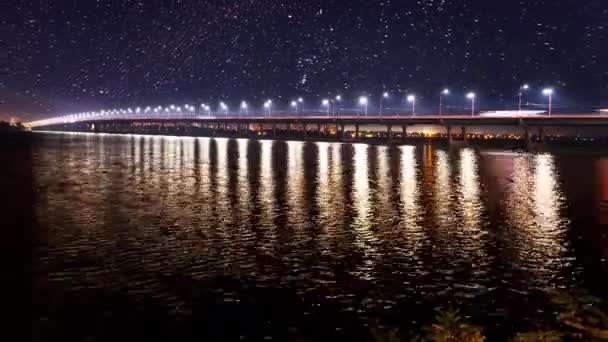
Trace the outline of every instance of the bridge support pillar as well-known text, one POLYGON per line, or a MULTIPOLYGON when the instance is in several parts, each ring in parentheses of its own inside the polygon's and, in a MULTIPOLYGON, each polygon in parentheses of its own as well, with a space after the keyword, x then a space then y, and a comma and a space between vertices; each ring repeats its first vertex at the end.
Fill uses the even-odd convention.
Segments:
POLYGON ((303 135, 306 140, 307 136, 307 124, 305 123, 302 125, 303 129, 302 127, 303 133, 303 135))
POLYGON ((355 124, 355 139, 358 140, 359 138, 359 133, 360 129, 359 124, 355 124))
POLYGON ((339 127, 339 139, 341 140, 345 139, 344 138, 345 125, 344 124, 340 124, 339 127))
POLYGON ((467 136, 466 127, 467 126, 462 126, 461 129, 462 140, 465 141, 467 140, 466 134, 467 136))
POLYGON ((451 126, 446 126, 447 135, 448 139, 448 142, 451 143, 453 141, 452 136, 452 130, 451 126))
POLYGON ((392 133, 392 125, 387 125, 387 129, 388 139, 389 143, 392 143, 393 134, 392 133))
POLYGON ((275 138, 276 136, 276 124, 272 124, 272 133, 275 138))
POLYGON ((544 129, 541 125, 541 127, 538 127, 538 136, 540 144, 545 142, 545 134, 544 129))
POLYGON ((402 138, 404 141, 407 137, 407 125, 402 125, 402 138))
POLYGON ((286 128, 288 132, 291 131, 291 123, 288 123, 286 127, 286 128))
POLYGON ((317 127, 318 135, 321 136, 322 130, 321 124, 319 123, 317 123, 317 127))

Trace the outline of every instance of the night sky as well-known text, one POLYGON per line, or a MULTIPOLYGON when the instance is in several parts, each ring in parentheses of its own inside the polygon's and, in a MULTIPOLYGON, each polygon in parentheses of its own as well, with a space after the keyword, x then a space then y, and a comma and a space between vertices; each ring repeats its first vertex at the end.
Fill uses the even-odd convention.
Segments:
POLYGON ((508 107, 515 103, 519 86, 527 82, 534 88, 528 100, 542 102, 539 87, 552 86, 556 89, 555 103, 569 104, 577 102, 604 103, 608 100, 608 0, 382 0, 307 0, 297 1, 275 0, 149 1, 107 0, 29 0, 3 6, 4 48, 7 60, 0 83, 0 116, 15 115, 26 121, 71 112, 127 106, 227 101, 234 108, 243 98, 255 104, 269 97, 285 106, 293 97, 304 96, 311 107, 315 107, 321 97, 339 93, 351 99, 365 93, 376 96, 384 89, 394 93, 395 107, 408 91, 418 94, 420 107, 432 112, 440 89, 448 86, 453 92, 452 106, 464 105, 464 92, 475 90, 482 106, 508 107))

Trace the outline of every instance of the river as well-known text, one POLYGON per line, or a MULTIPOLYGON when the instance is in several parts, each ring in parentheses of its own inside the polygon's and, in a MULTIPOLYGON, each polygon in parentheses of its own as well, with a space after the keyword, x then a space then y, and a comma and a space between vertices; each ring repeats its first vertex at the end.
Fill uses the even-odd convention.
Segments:
POLYGON ((88 336, 165 336, 230 336, 239 339, 289 340, 302 335, 309 340, 360 339, 370 327, 398 325, 415 330, 432 318, 438 308, 454 307, 493 336, 500 336, 520 327, 533 326, 544 319, 546 300, 543 294, 548 289, 585 290, 606 298, 608 259, 608 153, 585 153, 566 151, 531 154, 519 154, 469 148, 449 148, 431 144, 395 146, 237 139, 58 133, 35 133, 31 151, 33 199, 32 267, 34 311, 40 336, 78 340, 88 336))

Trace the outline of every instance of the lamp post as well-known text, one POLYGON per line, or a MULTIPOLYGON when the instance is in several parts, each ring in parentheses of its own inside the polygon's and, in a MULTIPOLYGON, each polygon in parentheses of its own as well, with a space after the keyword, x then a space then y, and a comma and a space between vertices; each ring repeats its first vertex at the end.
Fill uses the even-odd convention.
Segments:
POLYGON ((266 109, 265 113, 267 117, 270 117, 271 115, 272 100, 267 100, 264 104, 264 108, 266 109))
POLYGON ((450 94, 449 88, 448 90, 447 88, 442 91, 441 92, 439 96, 439 116, 442 116, 443 112, 443 96, 446 96, 450 94))
POLYGON ((330 108, 329 100, 325 99, 322 100, 322 104, 325 108, 326 106, 326 115, 329 116, 329 112, 330 108))
POLYGON ((523 92, 529 89, 529 85, 527 84, 525 84, 520 87, 518 95, 519 100, 518 103, 518 111, 521 112, 522 108, 522 100, 523 92))
POLYGON ((196 115, 195 108, 196 107, 188 105, 187 109, 188 109, 193 117, 197 116, 196 115))
POLYGON ((383 108, 383 99, 387 99, 389 97, 389 93, 387 92, 383 92, 382 96, 380 97, 379 116, 382 116, 383 108))
POLYGON ((412 94, 407 96, 407 101, 412 104, 412 116, 415 116, 415 107, 416 99, 415 95, 412 94))
POLYGON ((368 98, 365 96, 361 96, 359 99, 359 104, 363 106, 364 106, 364 111, 366 117, 368 113, 368 98))
POLYGON ((337 95, 335 98, 334 105, 334 115, 339 114, 338 102, 342 101, 342 97, 341 95, 337 95))
POLYGON ((471 116, 474 116, 475 110, 475 102, 476 94, 473 92, 469 92, 466 96, 467 98, 471 100, 471 116))
POLYGON ((543 95, 548 96, 548 113, 550 117, 552 113, 552 96, 554 92, 552 88, 546 88, 542 90, 543 95))
POLYGON ((228 115, 228 107, 224 102, 220 102, 220 109, 225 112, 224 113, 227 118, 228 115))
POLYGON ((296 116, 298 113, 298 102, 296 101, 291 101, 291 107, 295 108, 296 116))

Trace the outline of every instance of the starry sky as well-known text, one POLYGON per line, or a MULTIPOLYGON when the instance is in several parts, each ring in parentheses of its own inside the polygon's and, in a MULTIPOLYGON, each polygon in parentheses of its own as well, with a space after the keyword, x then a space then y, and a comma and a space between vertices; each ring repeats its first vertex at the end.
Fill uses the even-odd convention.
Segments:
POLYGON ((571 104, 577 102, 600 104, 608 101, 608 0, 598 0, 212 0, 208 1, 176 0, 40 0, 9 2, 2 16, 6 61, 0 81, 0 116, 14 115, 24 120, 40 119, 64 113, 127 106, 226 101, 235 107, 243 98, 253 103, 270 97, 283 104, 297 96, 304 96, 312 107, 323 97, 338 94, 353 99, 364 93, 374 96, 387 89, 401 100, 406 93, 416 93, 420 107, 432 112, 440 90, 448 86, 453 92, 452 106, 458 107, 466 91, 475 90, 483 107, 509 108, 517 101, 518 88, 525 82, 534 87, 528 101, 543 101, 537 90, 544 86, 556 88, 556 103, 571 104))

